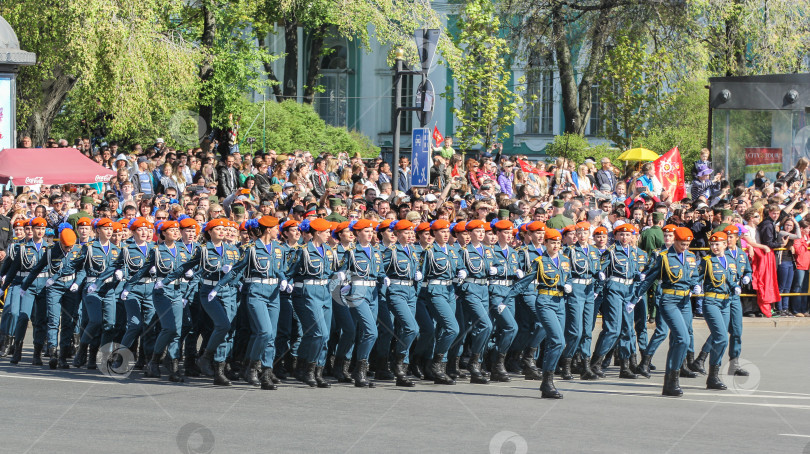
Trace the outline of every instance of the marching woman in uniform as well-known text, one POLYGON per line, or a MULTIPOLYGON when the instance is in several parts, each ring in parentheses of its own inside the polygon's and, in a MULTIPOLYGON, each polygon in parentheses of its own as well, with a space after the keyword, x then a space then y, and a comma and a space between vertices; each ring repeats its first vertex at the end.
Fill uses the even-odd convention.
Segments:
MULTIPOLYGON (((650 379, 650 371, 655 369, 651 363, 652 358, 660 345, 668 337, 669 329, 663 319, 661 311, 658 307, 662 298, 662 291, 660 283, 656 287, 653 293, 654 300, 653 304, 657 308, 656 312, 655 321, 656 328, 645 349, 642 353, 641 362, 637 370, 639 374, 650 379)), ((674 233, 677 228, 675 224, 668 224, 662 228, 664 241, 664 244, 662 248, 652 252, 649 256, 647 270, 658 256, 663 253, 665 254, 674 243, 674 233)))
POLYGON ((472 220, 467 223, 466 228, 470 236, 470 243, 460 250, 460 261, 468 274, 461 285, 461 300, 465 313, 465 319, 469 322, 470 358, 467 366, 470 373, 470 382, 476 384, 488 384, 489 380, 483 373, 481 369, 481 359, 493 328, 492 322, 489 315, 489 276, 497 273, 494 263, 493 250, 482 243, 485 235, 484 224, 481 220, 472 220))
MULTIPOLYGON (((330 222, 320 218, 316 218, 308 223, 312 239, 298 250, 291 274, 294 283, 293 298, 293 306, 302 326, 303 333, 298 352, 298 369, 296 378, 312 387, 328 388, 332 385, 323 379, 323 369, 325 365, 332 318, 332 303, 328 286, 330 277, 336 272, 336 263, 334 250, 327 243, 330 233, 330 222)), ((343 281, 346 277, 339 275, 338 280, 343 281)))
POLYGON ((8 289, 0 321, 0 336, 2 339, 2 346, 0 346, 0 356, 6 356, 11 353, 14 347, 14 342, 17 318, 19 317, 20 297, 20 287, 21 279, 15 284, 13 279, 9 280, 6 276, 9 268, 14 261, 23 243, 32 236, 32 229, 27 227, 28 221, 24 219, 16 219, 13 226, 14 232, 14 241, 8 245, 6 257, 0 266, 0 286, 8 289), (9 281, 9 286, 3 285, 9 281))
MULTIPOLYGON (((432 379, 432 374, 427 366, 432 355, 435 336, 435 324, 428 308, 428 299, 427 286, 422 278, 414 282, 417 298, 415 318, 419 327, 419 332, 414 343, 410 367, 412 375, 419 379, 432 379)), ((419 262, 419 275, 425 277, 422 268, 422 263, 424 256, 424 252, 433 242, 433 237, 430 232, 430 222, 421 222, 415 228, 416 241, 413 245, 413 251, 419 262)))
MULTIPOLYGON (((273 373, 273 365, 275 357, 275 335, 277 328, 280 303, 280 292, 290 289, 285 273, 286 269, 283 251, 277 242, 279 222, 277 218, 270 216, 263 216, 256 221, 260 235, 244 252, 238 264, 213 288, 216 291, 237 281, 242 281, 245 287, 247 311, 251 334, 247 348, 248 370, 246 381, 255 386, 261 385, 263 390, 273 390, 277 389, 273 373), (261 379, 257 374, 261 366, 261 379)), ((256 228, 250 220, 248 228, 256 228)))
POLYGON ((628 304, 635 304, 656 280, 660 280, 662 291, 659 309, 665 322, 670 329, 669 346, 665 378, 662 395, 676 397, 680 397, 683 393, 679 385, 680 370, 685 360, 689 341, 689 327, 692 321, 691 293, 702 294, 697 260, 694 254, 688 251, 689 244, 694 239, 693 233, 687 227, 678 227, 674 233, 674 245, 656 257, 649 268, 644 280, 639 283, 633 298, 628 304))
MULTIPOLYGON (((518 334, 513 342, 513 350, 516 346, 519 348, 521 372, 526 380, 542 380, 542 375, 536 365, 539 345, 544 332, 537 313, 537 292, 536 285, 527 286, 516 297, 516 317, 519 322, 518 334)), ((535 260, 545 252, 544 244, 545 224, 539 220, 522 225, 521 230, 525 230, 525 246, 518 250, 518 260, 522 270, 526 276, 537 276, 537 264, 535 260)))
MULTIPOLYGON (((353 383, 349 370, 356 334, 356 324, 345 296, 340 294, 339 289, 332 292, 334 322, 339 333, 336 345, 333 375, 340 383, 353 383)), ((332 237, 337 239, 339 243, 334 249, 335 253, 336 267, 345 270, 348 251, 354 247, 355 236, 348 221, 340 222, 332 232, 332 237)))
POLYGON ((219 291, 213 290, 219 281, 229 272, 239 259, 239 252, 236 246, 225 242, 230 222, 222 217, 206 223, 207 243, 197 248, 191 258, 166 276, 155 283, 155 290, 159 290, 185 275, 197 266, 202 278, 199 295, 203 308, 213 322, 213 331, 203 354, 196 363, 204 375, 213 376, 215 385, 230 386, 231 382, 224 374, 225 362, 232 346, 231 324, 236 313, 237 303, 235 286, 222 286, 219 291))
MULTIPOLYGON (((202 334, 203 323, 208 317, 204 313, 198 298, 198 294, 200 277, 196 270, 192 269, 193 278, 188 278, 188 271, 180 282, 180 291, 184 298, 183 323, 180 341, 183 345, 184 363, 184 375, 188 377, 200 377, 200 371, 196 364, 198 349, 198 340, 202 334)), ((186 216, 180 216, 178 220, 181 238, 176 243, 179 249, 183 250, 187 257, 193 256, 194 252, 199 245, 197 242, 201 228, 194 219, 186 216)), ((203 336, 203 342, 208 340, 203 336)))
POLYGON ((602 304, 604 299, 604 294, 601 292, 604 282, 597 278, 598 276, 597 272, 601 266, 601 257, 607 248, 608 235, 606 227, 600 226, 594 229, 592 235, 593 241, 592 252, 596 254, 597 259, 596 270, 594 273, 593 294, 594 296, 593 301, 586 301, 583 310, 583 325, 582 332, 577 351, 581 359, 581 365, 579 365, 573 370, 579 370, 581 380, 595 380, 599 377, 591 371, 590 361, 592 338, 598 311, 602 304))
POLYGON ((418 268, 419 263, 413 247, 415 225, 406 219, 392 222, 389 228, 393 229, 397 242, 383 251, 383 269, 388 279, 387 296, 388 308, 394 316, 396 331, 396 337, 394 371, 397 386, 410 387, 415 386, 414 382, 407 378, 407 370, 409 362, 409 350, 417 335, 419 328, 415 318, 416 310, 416 299, 415 282, 421 280, 422 276, 418 268))
POLYGON ((704 292, 703 301, 704 318, 710 330, 710 335, 707 341, 710 345, 709 370, 706 384, 708 389, 725 390, 727 386, 719 379, 719 371, 725 350, 728 344, 728 330, 730 314, 730 295, 733 293, 737 295, 741 294, 741 289, 738 285, 737 264, 726 254, 727 234, 723 232, 717 232, 712 234, 709 240, 710 249, 712 254, 703 258, 700 263, 699 272, 702 277, 703 288, 704 292))
POLYGON ((508 382, 510 378, 505 368, 505 357, 517 333, 517 323, 514 316, 515 306, 514 296, 510 296, 510 289, 514 284, 516 280, 524 277, 524 272, 520 269, 516 250, 510 244, 513 237, 513 223, 507 220, 492 221, 491 226, 497 237, 497 243, 492 246, 492 257, 491 264, 495 269, 495 274, 491 274, 491 278, 489 282, 489 312, 493 322, 493 334, 494 348, 492 353, 493 359, 491 363, 491 379, 495 381, 508 382))
MULTIPOLYGON (((160 378, 160 366, 164 353, 164 348, 169 361, 169 380, 173 382, 182 382, 183 378, 179 372, 179 345, 185 302, 183 295, 183 284, 180 278, 165 284, 162 288, 154 290, 152 297, 156 314, 160 321, 161 330, 155 342, 152 356, 144 371, 144 377, 160 378)), ((151 247, 145 264, 133 274, 129 278, 122 291, 122 298, 125 299, 131 288, 141 282, 144 276, 151 273, 153 266, 156 279, 163 279, 188 260, 191 256, 183 245, 177 246, 180 238, 180 224, 175 221, 162 221, 157 226, 162 242, 151 247)))
POLYGON ((560 399, 564 396, 556 390, 553 382, 554 372, 563 350, 564 341, 563 324, 564 310, 566 294, 570 295, 572 288, 570 282, 571 268, 569 260, 560 253, 562 236, 557 230, 547 228, 545 232, 545 243, 546 249, 543 255, 534 260, 537 262, 537 297, 536 302, 538 316, 545 332, 546 345, 542 365, 542 383, 540 388, 542 397, 560 399))

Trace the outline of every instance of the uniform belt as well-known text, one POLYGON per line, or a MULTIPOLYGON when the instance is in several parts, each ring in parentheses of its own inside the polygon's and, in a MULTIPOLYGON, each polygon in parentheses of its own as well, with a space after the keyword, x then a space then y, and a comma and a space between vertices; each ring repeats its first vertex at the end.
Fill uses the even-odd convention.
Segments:
POLYGON ((689 291, 687 290, 664 289, 663 289, 662 292, 664 294, 680 296, 685 296, 689 295, 689 291))
POLYGON ((492 285, 509 286, 513 285, 513 280, 509 279, 505 279, 507 280, 492 280, 489 282, 491 286, 492 285))
POLYGON ((58 281, 63 282, 67 282, 72 280, 75 278, 75 274, 69 274, 71 275, 64 276, 57 279, 58 281))
POLYGON ((611 281, 620 283, 626 285, 632 285, 633 283, 633 279, 626 279, 615 277, 610 277, 611 281))
MULTIPOLYGON (((98 278, 96 277, 88 277, 87 276, 86 281, 92 283, 96 282, 98 278)), ((113 282, 113 277, 111 277, 106 279, 101 283, 104 284, 105 284, 113 282)))
POLYGON ((452 280, 442 280, 434 279, 428 281, 428 285, 438 285, 447 286, 453 284, 452 280))
POLYGON ((42 272, 37 275, 37 278, 49 278, 51 277, 51 273, 49 272, 42 272))
POLYGON ((561 296, 564 294, 561 292, 556 290, 552 290, 540 289, 539 291, 538 289, 538 294, 542 295, 557 296, 561 296))
POLYGON ((215 286, 217 285, 219 281, 210 280, 206 279, 202 279, 202 284, 211 286, 215 286))
POLYGON ((593 282, 592 278, 583 279, 579 278, 581 279, 571 279, 569 282, 572 284, 585 285, 589 285, 593 282))
POLYGON ((156 279, 154 278, 142 278, 138 280, 137 283, 144 284, 154 283, 156 279))
POLYGON ((27 272, 20 272, 16 275, 20 278, 25 278, 31 273, 27 272))
POLYGON ((412 286, 414 285, 414 282, 410 280, 391 279, 390 282, 391 285, 412 286))
POLYGON ((169 282, 165 284, 165 286, 169 286, 176 285, 181 283, 181 279, 176 279, 174 280, 169 282))
POLYGON ((323 279, 307 279, 302 282, 298 282, 294 283, 294 287, 297 288, 301 288, 305 286, 322 286, 327 284, 329 280, 323 279))
POLYGON ((247 278, 242 282, 249 283, 255 283, 269 285, 273 285, 278 284, 279 280, 276 278, 259 278, 255 277, 253 278, 247 278))
POLYGON ((486 279, 467 278, 463 281, 466 283, 470 283, 482 285, 488 285, 489 281, 486 279))
POLYGON ((376 287, 377 283, 377 281, 367 280, 358 279, 354 279, 351 281, 351 285, 355 286, 368 287, 376 287))
POLYGON ((713 298, 717 299, 724 300, 729 298, 729 295, 725 294, 718 293, 712 292, 707 292, 703 294, 704 298, 713 298))

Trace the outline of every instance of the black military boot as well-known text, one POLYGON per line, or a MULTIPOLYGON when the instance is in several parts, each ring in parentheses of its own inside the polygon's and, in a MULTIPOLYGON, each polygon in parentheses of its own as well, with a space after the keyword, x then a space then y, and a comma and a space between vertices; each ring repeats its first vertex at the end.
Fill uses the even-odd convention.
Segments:
POLYGON ((396 386, 407 387, 414 387, 415 383, 407 377, 407 368, 404 362, 406 356, 404 354, 397 353, 395 357, 394 370, 396 377, 396 386))
POLYGON ((388 358, 381 357, 377 357, 377 362, 374 376, 376 380, 392 380, 396 378, 395 374, 391 370, 389 364, 388 358))
POLYGON ((602 370, 602 364, 605 358, 604 356, 596 356, 592 358, 590 363, 590 367, 593 374, 594 374, 599 378, 605 378, 605 374, 602 370))
POLYGON ((349 361, 342 358, 336 358, 333 369, 333 377, 340 383, 349 383, 353 382, 349 372, 349 361))
POLYGON ((144 369, 144 377, 149 378, 161 378, 160 365, 164 355, 158 353, 154 353, 144 369))
POLYGON ((87 369, 90 370, 97 369, 97 359, 99 347, 100 346, 90 345, 88 351, 87 365, 87 369))
POLYGON ((273 369, 265 366, 262 370, 260 379, 261 389, 266 390, 277 390, 278 386, 274 382, 272 378, 274 376, 273 369))
POLYGON ((289 375, 289 371, 286 367, 288 352, 280 358, 277 358, 274 364, 274 375, 281 379, 287 379, 289 375))
POLYGON ((88 352, 88 344, 84 343, 80 343, 76 353, 73 360, 73 366, 78 368, 83 366, 86 364, 88 352))
POLYGON ((663 388, 662 393, 663 396, 680 397, 684 394, 678 384, 679 370, 666 370, 665 375, 663 388))
POLYGON ((57 363, 57 368, 60 369, 68 369, 71 367, 70 366, 67 360, 67 353, 65 349, 59 349, 57 363))
POLYGON ((218 362, 214 361, 213 364, 214 373, 213 376, 213 384, 217 386, 231 386, 231 381, 226 377, 225 372, 225 362, 218 362))
POLYGON ((495 359, 492 370, 491 376, 491 380, 495 381, 504 382, 510 382, 511 380, 505 368, 505 360, 506 354, 502 353, 498 353, 495 359))
POLYGON ((582 362, 582 358, 580 353, 576 353, 572 359, 571 370, 572 374, 577 375, 577 374, 581 375, 583 373, 584 369, 582 362))
MULTIPOLYGON (((314 377, 316 381, 317 388, 330 388, 332 385, 323 378, 323 372, 324 366, 317 366, 315 369, 315 373, 314 377)), ((368 367, 366 362, 366 367, 365 371, 368 372, 368 367)))
POLYGON ((690 371, 697 373, 699 373, 705 375, 706 373, 705 369, 701 368, 701 370, 699 370, 695 368, 695 359, 694 352, 687 352, 686 360, 686 364, 690 371))
POLYGON ((739 358, 731 358, 729 362, 728 375, 741 376, 749 376, 749 372, 739 367, 739 358))
MULTIPOLYGON (((705 369, 705 361, 709 354, 701 351, 698 355, 697 358, 692 360, 690 364, 690 369, 695 372, 705 375, 708 373, 705 369)), ((689 353, 687 357, 687 361, 689 361, 689 356, 694 354, 689 353)))
POLYGON ((422 369, 422 359, 419 355, 415 355, 411 357, 409 365, 409 371, 411 375, 420 380, 425 379, 424 373, 422 369))
POLYGON ((583 371, 580 375, 581 380, 597 380, 598 376, 595 374, 591 368, 591 358, 586 356, 582 359, 582 363, 583 371))
POLYGON ((21 361, 22 349, 22 340, 15 340, 14 341, 12 357, 10 361, 11 364, 17 364, 21 361))
POLYGON ((523 372, 525 380, 542 380, 542 375, 539 370, 535 364, 535 355, 537 351, 537 348, 529 348, 525 349, 521 358, 522 374, 523 372))
POLYGON ((435 354, 432 361, 430 366, 430 370, 433 376, 434 384, 454 385, 457 383, 453 379, 446 374, 445 369, 444 354, 435 354))
MULTIPOLYGON (((613 366, 621 366, 621 359, 619 355, 619 349, 615 347, 612 351, 613 357, 613 366)), ((605 368, 607 367, 602 367, 605 368)))
POLYGON ((687 362, 685 358, 684 361, 680 370, 679 375, 680 377, 687 378, 696 378, 698 374, 694 372, 692 372, 687 366, 687 362))
POLYGON ((262 384, 259 378, 259 370, 261 366, 261 362, 257 360, 255 361, 249 361, 245 377, 244 378, 246 382, 254 386, 258 386, 262 384))
POLYGON ((315 378, 316 364, 315 362, 306 363, 300 362, 300 370, 301 368, 300 380, 304 383, 311 387, 315 387, 319 385, 315 378))
POLYGON ((170 359, 169 364, 169 375, 168 379, 172 382, 184 382, 184 377, 180 374, 179 361, 178 357, 173 359, 170 359))
POLYGON ((638 374, 638 365, 636 355, 635 353, 631 353, 629 360, 629 363, 630 371, 636 374, 638 374))
POLYGON ((6 355, 4 355, 6 344, 7 339, 7 335, 5 334, 0 333, 0 357, 6 355))
POLYGON ((458 363, 458 357, 448 357, 446 365, 446 372, 448 376, 455 380, 455 379, 459 378, 458 363))
POLYGON ((196 359, 196 348, 184 348, 184 375, 187 377, 199 377, 201 374, 200 368, 197 366, 196 359))
POLYGON ((509 351, 506 357, 505 365, 505 369, 510 373, 522 373, 523 368, 521 360, 522 356, 521 352, 517 351, 509 351))
POLYGON ((561 374, 561 378, 564 380, 571 380, 574 378, 571 370, 572 358, 562 358, 561 367, 562 367, 561 374))
POLYGON ((719 373, 720 365, 710 365, 707 380, 707 389, 722 390, 726 390, 727 386, 721 381, 719 377, 719 373))
POLYGON ((352 373, 352 377, 354 380, 354 386, 362 388, 373 387, 367 378, 368 364, 368 359, 363 359, 357 361, 355 365, 354 372, 352 373))
POLYGON ((52 369, 56 369, 58 365, 58 359, 59 361, 57 350, 58 349, 54 346, 50 346, 47 350, 47 355, 50 359, 49 360, 49 368, 52 369))
POLYGON ((646 378, 650 378, 651 374, 650 373, 650 365, 652 357, 649 355, 642 355, 642 360, 637 369, 638 374, 646 378))
MULTIPOLYGON (((137 360, 133 368, 135 370, 142 370, 145 368, 146 362, 145 354, 144 350, 141 346, 135 354, 137 360)), ((133 348, 137 348, 134 345, 133 348)), ((137 345, 137 342, 134 344, 137 345)))
POLYGON ((230 380, 234 381, 238 380, 242 378, 240 375, 239 371, 241 368, 241 363, 237 361, 233 361, 225 360, 225 367, 224 372, 226 376, 230 380))
POLYGON ((542 382, 540 388, 542 398, 546 398, 561 399, 563 398, 562 394, 558 392, 554 385, 554 375, 553 371, 542 371, 542 382))
POLYGON ((34 344, 32 365, 37 366, 43 366, 42 355, 44 345, 42 344, 38 344, 34 344))
POLYGON ((637 375, 633 372, 630 366, 630 359, 622 359, 620 365, 620 371, 619 378, 630 379, 637 379, 637 375))
MULTIPOLYGON (((201 356, 197 359, 196 364, 199 369, 201 374, 211 377, 215 375, 215 371, 213 365, 213 360, 215 352, 212 350, 208 350, 206 349, 201 356)), ((223 374, 224 372, 224 365, 223 367, 223 374)))
POLYGON ((1 356, 6 357, 4 356, 12 355, 15 350, 15 348, 14 348, 16 344, 15 339, 16 338, 12 336, 8 336, 6 339, 6 344, 3 352, 1 356))
POLYGON ((489 384, 489 379, 483 375, 481 370, 480 359, 480 354, 472 354, 468 362, 468 370, 470 373, 470 383, 475 384, 489 384))

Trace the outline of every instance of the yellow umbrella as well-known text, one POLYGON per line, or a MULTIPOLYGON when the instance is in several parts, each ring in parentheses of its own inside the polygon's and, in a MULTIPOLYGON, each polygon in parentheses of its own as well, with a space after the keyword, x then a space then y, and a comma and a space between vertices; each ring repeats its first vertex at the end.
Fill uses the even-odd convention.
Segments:
POLYGON ((628 161, 654 161, 659 158, 659 155, 653 151, 645 148, 634 148, 626 151, 621 154, 618 158, 619 160, 628 161))

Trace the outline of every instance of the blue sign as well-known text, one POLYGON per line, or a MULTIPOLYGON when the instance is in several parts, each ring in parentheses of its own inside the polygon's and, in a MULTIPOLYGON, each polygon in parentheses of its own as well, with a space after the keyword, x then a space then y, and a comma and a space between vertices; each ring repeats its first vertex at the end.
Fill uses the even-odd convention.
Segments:
POLYGON ((427 187, 429 184, 429 171, 431 163, 431 139, 430 130, 426 128, 414 128, 412 134, 412 149, 411 166, 412 172, 411 187, 427 187))

